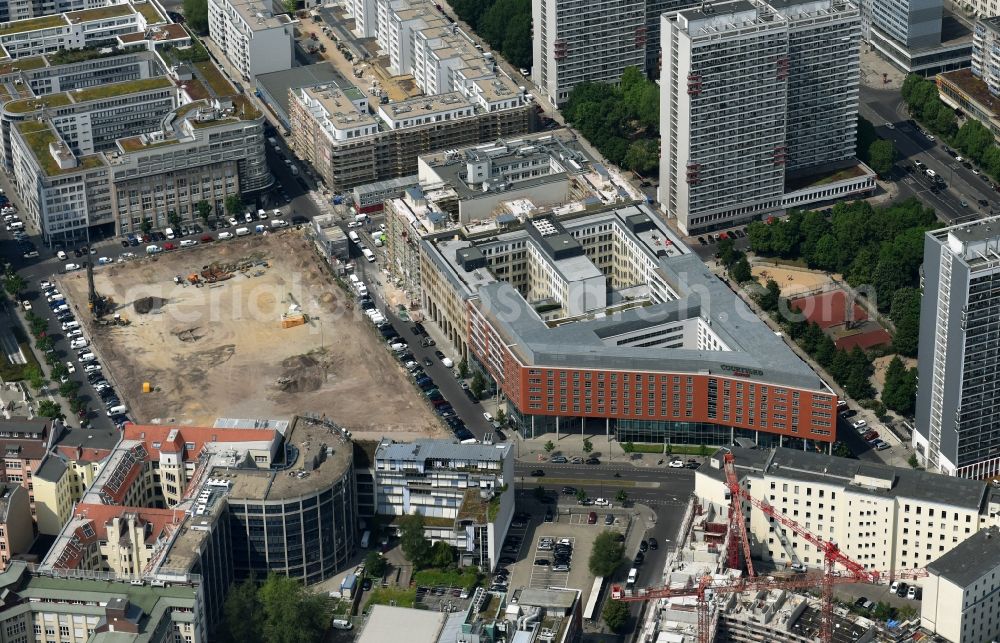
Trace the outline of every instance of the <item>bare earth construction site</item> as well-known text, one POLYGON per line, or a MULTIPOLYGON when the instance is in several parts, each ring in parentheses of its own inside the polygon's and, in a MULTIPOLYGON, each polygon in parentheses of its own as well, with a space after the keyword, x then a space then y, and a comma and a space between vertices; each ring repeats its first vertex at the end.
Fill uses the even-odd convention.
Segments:
MULTIPOLYGON (((445 433, 439 422, 412 388, 400 368, 351 301, 333 281, 301 231, 286 232, 214 243, 94 269, 96 292, 114 299, 114 311, 132 322, 126 326, 101 326, 84 314, 78 315, 99 359, 138 422, 159 420, 210 426, 217 417, 282 418, 301 413, 321 413, 354 432, 418 437, 445 433), (283 315, 290 312, 304 314, 305 323, 283 329, 283 315), (223 277, 208 284, 202 275, 223 277), (143 382, 151 383, 152 392, 143 393, 143 382)), ((63 291, 82 314, 88 300, 86 272, 62 276, 63 291)))

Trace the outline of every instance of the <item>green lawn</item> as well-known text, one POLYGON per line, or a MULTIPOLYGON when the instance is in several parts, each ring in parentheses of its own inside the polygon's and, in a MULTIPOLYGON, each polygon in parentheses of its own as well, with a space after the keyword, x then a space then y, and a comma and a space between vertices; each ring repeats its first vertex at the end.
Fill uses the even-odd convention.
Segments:
MULTIPOLYGON (((689 455, 702 456, 702 446, 698 445, 680 445, 670 444, 671 453, 677 455, 689 455)), ((635 443, 633 445, 635 453, 641 453, 664 454, 664 444, 643 444, 635 443)), ((708 454, 715 451, 718 447, 707 445, 708 454)))
POLYGON ((416 589, 403 589, 390 587, 373 589, 363 611, 367 611, 371 605, 388 605, 393 604, 399 607, 406 607, 411 608, 415 606, 416 600, 416 589))
POLYGON ((474 571, 467 571, 463 572, 459 570, 426 569, 416 572, 413 576, 413 580, 418 586, 433 587, 443 586, 444 587, 459 587, 469 589, 475 586, 479 579, 478 573, 474 571))

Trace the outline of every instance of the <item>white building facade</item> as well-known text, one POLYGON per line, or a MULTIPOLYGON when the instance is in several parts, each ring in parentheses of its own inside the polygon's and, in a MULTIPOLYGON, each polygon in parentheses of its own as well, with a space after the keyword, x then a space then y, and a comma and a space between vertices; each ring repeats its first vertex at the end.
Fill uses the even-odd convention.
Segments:
POLYGON ((284 14, 273 14, 270 7, 254 0, 209 0, 208 5, 209 30, 211 39, 219 46, 226 58, 240 73, 245 82, 260 74, 291 69, 294 59, 294 21, 284 14))

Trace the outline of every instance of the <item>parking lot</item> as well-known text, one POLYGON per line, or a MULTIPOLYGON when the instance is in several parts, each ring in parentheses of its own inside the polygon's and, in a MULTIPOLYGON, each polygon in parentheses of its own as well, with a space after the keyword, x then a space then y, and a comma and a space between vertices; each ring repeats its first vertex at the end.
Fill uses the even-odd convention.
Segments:
MULTIPOLYGON (((529 587, 539 589, 554 587, 569 587, 582 589, 583 593, 581 600, 586 601, 594 580, 587 565, 595 537, 608 528, 627 536, 632 516, 628 510, 564 506, 557 509, 552 505, 532 511, 524 525, 519 527, 512 525, 508 532, 508 542, 514 538, 520 540, 515 551, 505 550, 502 555, 511 557, 516 561, 508 566, 511 571, 510 587, 529 587), (557 543, 561 539, 568 539, 572 548, 570 571, 553 571, 554 550, 539 549, 539 541, 544 538, 550 538, 557 543), (588 524, 588 515, 592 509, 596 510, 598 518, 595 524, 588 524), (552 508, 552 522, 545 522, 546 508, 552 508), (613 524, 605 525, 605 515, 613 516, 613 524), (548 560, 549 564, 538 565, 535 561, 548 560)), ((538 504, 527 500, 518 506, 530 506, 538 504)))

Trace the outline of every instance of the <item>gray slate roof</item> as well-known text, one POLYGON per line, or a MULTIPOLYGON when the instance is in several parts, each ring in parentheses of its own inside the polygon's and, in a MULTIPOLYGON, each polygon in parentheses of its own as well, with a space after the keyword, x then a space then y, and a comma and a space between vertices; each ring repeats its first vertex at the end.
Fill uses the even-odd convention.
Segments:
POLYGON ((927 570, 963 588, 970 586, 978 579, 1000 567, 1000 529, 994 526, 977 532, 931 563, 926 566, 927 570))
POLYGON ((34 477, 42 479, 51 482, 57 482, 61 477, 67 468, 65 463, 62 458, 53 453, 49 453, 38 468, 34 473, 34 477))
MULTIPOLYGON (((817 453, 784 448, 769 450, 732 448, 719 450, 713 457, 721 461, 725 450, 733 451, 738 476, 768 474, 806 482, 841 483, 846 490, 882 497, 892 497, 944 504, 979 511, 986 499, 988 486, 985 482, 884 465, 817 453), (893 481, 889 490, 852 485, 855 475, 893 481)), ((703 466, 698 472, 725 481, 724 470, 703 466)))

